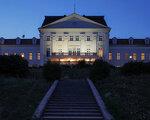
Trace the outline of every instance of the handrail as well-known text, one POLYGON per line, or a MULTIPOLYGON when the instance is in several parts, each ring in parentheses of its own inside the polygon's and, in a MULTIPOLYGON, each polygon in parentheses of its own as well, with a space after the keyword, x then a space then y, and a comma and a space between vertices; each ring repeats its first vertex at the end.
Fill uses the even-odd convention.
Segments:
POLYGON ((51 96, 55 89, 58 83, 58 80, 55 80, 54 82, 44 97, 38 106, 34 113, 32 117, 33 120, 40 120, 41 117, 44 109, 45 109, 45 107, 47 104, 48 100, 51 96))
POLYGON ((108 112, 104 103, 101 97, 99 92, 97 90, 93 83, 90 79, 87 79, 87 83, 88 82, 93 94, 100 109, 102 113, 105 120, 113 120, 113 116, 108 112))

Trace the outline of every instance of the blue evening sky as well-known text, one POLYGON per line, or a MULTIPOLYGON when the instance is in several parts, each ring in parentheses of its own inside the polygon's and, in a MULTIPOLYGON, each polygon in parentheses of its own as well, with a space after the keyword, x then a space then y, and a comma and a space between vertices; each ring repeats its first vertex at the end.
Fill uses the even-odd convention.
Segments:
MULTIPOLYGON (((76 12, 81 15, 104 15, 106 20, 108 24, 112 29, 111 30, 110 36, 112 37, 127 38, 131 37, 131 36, 135 38, 141 38, 150 37, 150 0, 76 0, 76 12)), ((72 13, 73 11, 74 0, 0 0, 0 37, 11 38, 22 37, 20 36, 25 35, 27 39, 36 36, 34 37, 39 37, 38 27, 40 27, 44 19, 44 16, 47 15, 51 16, 52 15, 68 15, 72 13)))

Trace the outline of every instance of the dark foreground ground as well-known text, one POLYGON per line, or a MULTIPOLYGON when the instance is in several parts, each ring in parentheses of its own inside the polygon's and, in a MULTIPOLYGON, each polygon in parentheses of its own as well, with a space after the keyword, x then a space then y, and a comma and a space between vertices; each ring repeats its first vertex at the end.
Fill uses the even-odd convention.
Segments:
POLYGON ((95 83, 97 88, 98 88, 102 95, 106 105, 109 110, 116 120, 150 120, 150 75, 143 75, 141 76, 132 76, 128 77, 120 76, 112 76, 106 79, 95 83))
POLYGON ((38 75, 32 75, 32 77, 22 79, 20 78, 12 78, 0 77, 0 120, 31 120, 31 118, 38 104, 47 91, 50 84, 45 81, 47 80, 42 79, 37 72, 38 75))
MULTIPOLYGON (((114 73, 112 72, 111 76, 103 80, 102 80, 95 82, 96 88, 100 91, 103 98, 107 107, 110 112, 114 117, 117 120, 150 120, 150 75, 133 76, 127 77, 124 76, 118 73, 114 73)), ((30 120, 35 110, 35 109, 42 98, 44 96, 50 85, 40 74, 39 71, 34 71, 32 77, 30 78, 23 79, 0 77, 0 120, 30 120)), ((76 78, 85 78, 87 77, 89 73, 89 69, 88 68, 84 69, 80 69, 75 68, 71 69, 63 70, 63 77, 76 78)))

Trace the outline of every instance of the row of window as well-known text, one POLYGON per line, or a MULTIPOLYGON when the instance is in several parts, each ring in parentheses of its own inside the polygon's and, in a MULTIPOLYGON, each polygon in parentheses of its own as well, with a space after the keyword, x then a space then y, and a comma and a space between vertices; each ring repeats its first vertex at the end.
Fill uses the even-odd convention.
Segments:
MULTIPOLYGON (((28 58, 29 60, 33 60, 33 54, 34 53, 30 52, 28 53, 28 57, 25 56, 25 53, 20 53, 19 55, 23 58, 28 58)), ((41 56, 40 58, 40 52, 37 52, 36 55, 36 59, 39 60, 40 60, 41 56)), ((12 55, 12 54, 6 53, 3 54, 5 55, 9 56, 7 55, 12 55)), ((17 55, 17 53, 14 53, 13 55, 17 55)))
MULTIPOLYGON (((71 55, 80 55, 80 48, 75 49, 71 49, 71 47, 68 51, 68 54, 71 55)), ((50 48, 47 48, 46 55, 48 57, 50 57, 50 48)), ((63 54, 62 49, 58 49, 58 53, 59 55, 63 55, 64 53, 63 54)), ((86 49, 85 55, 86 54, 90 54, 91 53, 91 49, 86 49)))
MULTIPOLYGON (((51 34, 56 34, 56 32, 51 32, 51 34)), ((64 34, 69 34, 69 32, 64 32, 64 34)), ((80 34, 85 34, 85 32, 80 32, 80 34)), ((93 34, 98 34, 98 32, 93 32, 93 34)))
MULTIPOLYGON (((70 36, 69 42, 70 41, 80 41, 79 36, 75 36, 74 38, 74 36, 70 36)), ((58 36, 58 41, 63 41, 63 37, 62 36, 58 36)), ((47 37, 47 41, 52 41, 52 37, 48 36, 47 37)), ((87 36, 86 41, 91 41, 91 37, 89 36, 87 36)), ((101 41, 103 40, 103 37, 101 36, 100 35, 98 40, 101 41)))
MULTIPOLYGON (((136 53, 131 54, 133 55, 129 55, 129 53, 125 53, 124 57, 126 61, 127 60, 130 60, 128 59, 135 60, 135 62, 138 58, 138 54, 136 53)), ((121 54, 120 53, 116 53, 116 60, 120 60, 121 58, 121 54)), ((145 53, 141 53, 140 56, 140 60, 145 60, 145 53)), ((109 53, 109 60, 112 60, 112 53, 109 53)), ((150 60, 150 56, 149 54, 149 58, 150 60)))

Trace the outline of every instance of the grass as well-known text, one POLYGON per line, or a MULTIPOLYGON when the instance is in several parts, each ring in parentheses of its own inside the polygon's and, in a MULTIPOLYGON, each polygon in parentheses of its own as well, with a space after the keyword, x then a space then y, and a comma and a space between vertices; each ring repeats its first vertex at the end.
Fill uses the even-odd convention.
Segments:
POLYGON ((109 77, 103 80, 99 81, 98 80, 95 84, 100 93, 103 97, 105 103, 108 109, 113 116, 116 120, 149 120, 150 118, 150 75, 132 76, 125 77, 117 73, 118 74, 113 74, 109 77))
POLYGON ((34 78, 30 77, 25 79, 17 78, 8 78, 0 77, 0 120, 30 120, 37 106, 48 89, 50 85, 50 84, 47 83, 46 80, 42 79, 39 77, 39 79, 34 76, 36 76, 35 73, 37 74, 39 73, 35 72, 32 71, 34 78))

